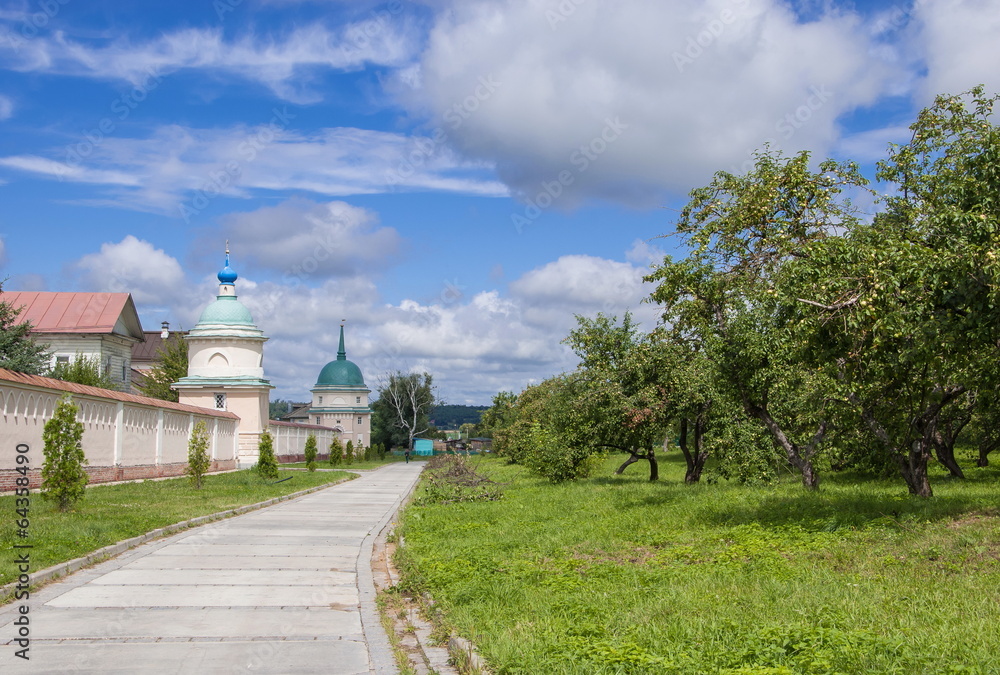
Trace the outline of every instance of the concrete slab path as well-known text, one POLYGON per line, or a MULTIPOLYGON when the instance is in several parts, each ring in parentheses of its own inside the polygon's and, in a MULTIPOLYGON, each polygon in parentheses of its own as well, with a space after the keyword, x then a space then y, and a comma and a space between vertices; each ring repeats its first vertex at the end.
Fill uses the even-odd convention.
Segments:
POLYGON ((4 645, 0 670, 5 673, 321 673, 342 674, 398 673, 376 609, 371 567, 372 544, 417 481, 423 462, 395 463, 326 490, 144 544, 109 561, 81 571, 30 595, 30 661, 14 657, 18 601, 0 611, 0 644, 4 645))

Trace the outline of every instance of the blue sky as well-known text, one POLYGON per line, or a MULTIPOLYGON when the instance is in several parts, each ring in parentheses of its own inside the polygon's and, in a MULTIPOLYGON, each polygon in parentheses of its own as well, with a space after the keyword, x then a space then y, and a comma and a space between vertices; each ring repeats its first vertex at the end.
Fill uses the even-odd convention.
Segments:
POLYGON ((903 142, 915 114, 939 93, 959 93, 981 82, 998 91, 1000 0, 873 2, 746 0, 425 0, 421 2, 230 0, 135 3, 105 0, 0 1, 0 272, 10 290, 131 291, 146 328, 192 326, 213 295, 226 239, 230 240, 240 295, 270 339, 264 364, 280 398, 304 399, 324 363, 335 357, 338 321, 348 319, 348 356, 362 367, 371 387, 387 369, 427 369, 449 403, 487 403, 498 389, 518 389, 575 365, 562 343, 577 314, 634 312, 652 326, 656 309, 641 302, 650 290, 641 280, 649 265, 673 250, 668 234, 688 191, 706 183, 716 170, 739 171, 765 141, 789 153, 800 151, 858 161, 869 175, 889 142, 903 142))

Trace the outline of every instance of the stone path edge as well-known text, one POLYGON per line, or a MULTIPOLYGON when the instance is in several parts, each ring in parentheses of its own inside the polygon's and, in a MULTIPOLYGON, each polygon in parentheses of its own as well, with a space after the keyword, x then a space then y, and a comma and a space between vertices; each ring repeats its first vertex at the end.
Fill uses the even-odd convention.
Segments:
MULTIPOLYGON (((339 485, 357 478, 362 474, 355 473, 350 477, 333 482, 253 504, 194 518, 162 527, 134 537, 103 547, 84 556, 49 567, 31 574, 31 589, 99 562, 112 558, 149 541, 170 535, 183 530, 257 510, 339 485)), ((19 582, 15 581, 0 587, 0 609, 11 603, 19 582)))

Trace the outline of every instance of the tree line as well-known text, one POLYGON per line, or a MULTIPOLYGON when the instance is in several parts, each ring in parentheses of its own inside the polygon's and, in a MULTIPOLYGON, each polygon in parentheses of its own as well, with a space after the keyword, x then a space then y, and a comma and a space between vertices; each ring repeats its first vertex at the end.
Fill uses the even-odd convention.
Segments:
POLYGON ((630 316, 583 318, 565 340, 581 359, 576 371, 556 376, 517 394, 499 393, 483 418, 499 452, 555 481, 587 475, 603 452, 624 451, 629 457, 618 471, 637 461, 647 461, 652 481, 658 478, 657 448, 676 445, 686 459, 686 482, 698 482, 709 458, 722 476, 748 481, 769 479, 783 469, 795 472, 809 490, 819 488, 821 470, 853 470, 872 474, 897 473, 914 496, 932 496, 928 465, 937 461, 955 478, 965 477, 955 445, 971 444, 982 467, 999 444, 1000 320, 1000 132, 991 115, 998 98, 979 87, 958 96, 941 95, 916 117, 909 142, 891 145, 875 171, 880 191, 873 190, 854 162, 824 161, 813 167, 807 151, 788 157, 767 147, 755 154, 753 168, 743 176, 719 171, 708 185, 694 190, 676 222, 674 235, 687 255, 655 265, 645 280, 657 284, 649 299, 659 307, 662 321, 653 332, 643 333, 630 316), (856 201, 877 205, 875 214, 863 214, 856 201))

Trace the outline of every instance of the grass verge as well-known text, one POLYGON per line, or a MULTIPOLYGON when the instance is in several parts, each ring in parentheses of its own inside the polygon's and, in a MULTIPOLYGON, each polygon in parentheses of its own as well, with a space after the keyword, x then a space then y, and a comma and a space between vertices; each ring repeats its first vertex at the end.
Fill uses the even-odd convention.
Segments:
POLYGON ((935 497, 927 501, 909 496, 901 483, 827 474, 820 492, 809 493, 793 480, 759 488, 727 483, 683 485, 683 464, 672 454, 661 465, 661 482, 649 484, 639 466, 633 475, 610 476, 620 458, 609 459, 601 477, 555 486, 495 459, 481 460, 476 469, 505 485, 501 501, 434 503, 423 485, 401 518, 405 545, 397 555, 405 590, 431 593, 453 630, 472 641, 495 673, 829 674, 838 673, 998 673, 1000 606, 1000 470, 970 469, 967 481, 935 479, 935 497))
MULTIPOLYGON (((391 463, 404 461, 403 458, 387 457, 385 460, 357 461, 349 465, 342 463, 340 465, 332 466, 327 461, 317 462, 317 469, 321 469, 326 470, 331 469, 348 471, 353 470, 363 470, 376 469, 391 463)), ((285 463, 278 465, 283 468, 306 468, 306 462, 297 462, 293 463, 285 463)))
POLYGON ((278 482, 264 480, 251 470, 205 476, 202 490, 196 490, 186 477, 168 480, 93 486, 87 489, 85 497, 71 510, 63 513, 37 493, 32 492, 26 538, 18 537, 15 496, 0 497, 0 539, 3 543, 3 556, 0 562, 0 586, 17 579, 14 544, 31 544, 30 554, 32 570, 36 571, 80 557, 108 545, 169 525, 197 517, 256 503, 353 476, 344 472, 318 472, 281 471, 278 482))

